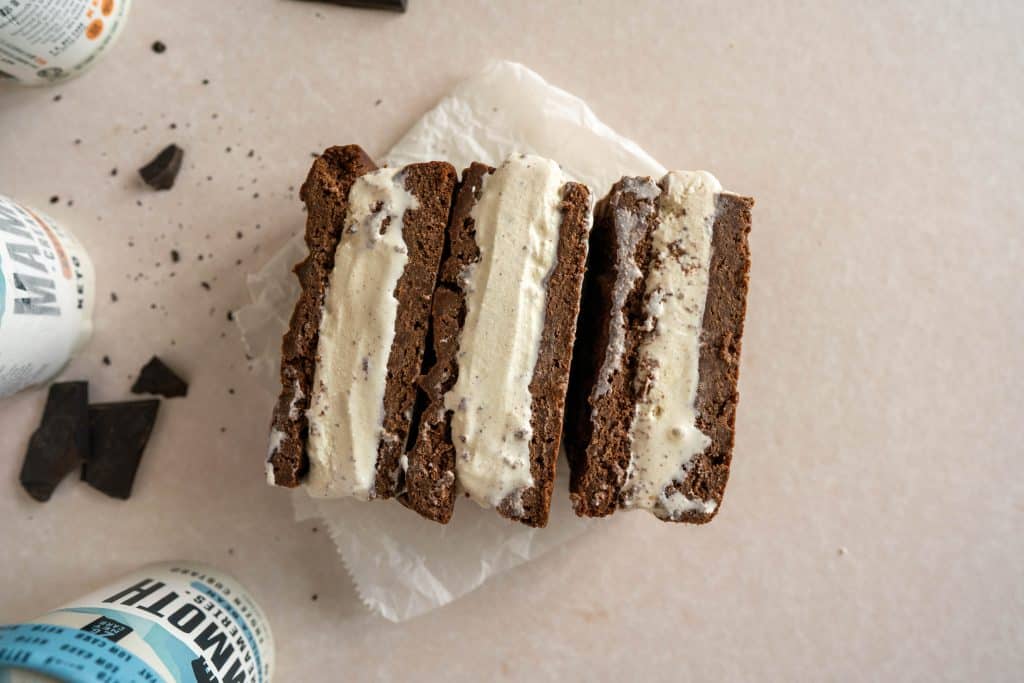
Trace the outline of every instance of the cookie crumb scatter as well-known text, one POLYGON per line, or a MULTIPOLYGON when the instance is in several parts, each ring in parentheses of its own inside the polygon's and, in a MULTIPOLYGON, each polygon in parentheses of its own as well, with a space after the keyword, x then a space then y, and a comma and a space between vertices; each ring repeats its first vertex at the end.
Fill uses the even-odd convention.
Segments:
POLYGON ((151 48, 154 53, 161 54, 166 51, 166 46, 163 42, 158 40, 152 44, 151 48))

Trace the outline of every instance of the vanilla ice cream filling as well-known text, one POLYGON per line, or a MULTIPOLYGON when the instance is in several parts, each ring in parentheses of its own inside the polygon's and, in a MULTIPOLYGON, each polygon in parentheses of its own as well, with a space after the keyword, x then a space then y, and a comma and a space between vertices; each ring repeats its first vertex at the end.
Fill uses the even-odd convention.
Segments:
POLYGON ((666 486, 683 483, 694 459, 710 445, 710 438, 696 426, 696 400, 699 377, 700 339, 708 289, 713 225, 721 186, 711 173, 672 171, 661 180, 657 225, 652 234, 651 261, 645 284, 646 337, 639 347, 639 369, 635 380, 638 397, 630 433, 632 455, 623 492, 623 506, 647 509, 660 518, 677 519, 691 510, 710 515, 717 503, 690 498, 675 489, 666 496, 666 486))
POLYGON ((445 397, 445 407, 452 412, 451 431, 456 454, 456 474, 461 489, 482 506, 498 506, 507 500, 521 514, 521 493, 535 484, 530 469, 532 397, 529 390, 538 359, 545 322, 547 280, 556 262, 561 220, 562 187, 568 180, 555 162, 535 156, 515 155, 483 180, 472 214, 480 259, 463 272, 466 314, 457 352, 458 380, 445 397))
POLYGON ((348 212, 327 288, 320 323, 315 375, 307 415, 309 430, 307 446, 310 467, 305 486, 310 496, 370 498, 374 489, 379 442, 396 436, 384 431, 387 366, 394 338, 398 304, 394 292, 409 258, 402 232, 406 212, 418 208, 417 198, 405 188, 405 176, 400 169, 384 168, 357 178, 348 195, 348 212))

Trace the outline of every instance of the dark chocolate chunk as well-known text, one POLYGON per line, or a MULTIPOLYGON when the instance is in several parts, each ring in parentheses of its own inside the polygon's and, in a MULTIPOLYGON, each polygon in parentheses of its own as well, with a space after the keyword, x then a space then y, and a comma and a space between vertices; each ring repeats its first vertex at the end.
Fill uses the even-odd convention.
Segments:
POLYGON ((55 383, 50 386, 47 401, 40 424, 30 439, 19 481, 32 498, 41 502, 47 501, 60 481, 88 455, 89 441, 88 385, 85 381, 55 383))
POLYGON ((160 54, 164 53, 166 50, 166 46, 163 42, 158 40, 153 43, 151 47, 153 52, 160 54))
POLYGON ((387 10, 401 12, 405 12, 407 8, 407 0, 315 0, 317 1, 346 6, 375 9, 387 10))
POLYGON ((140 372, 139 376, 131 388, 132 393, 139 394, 155 394, 170 398, 187 395, 188 384, 175 373, 157 357, 153 356, 140 372))
POLYGON ((91 453, 83 465, 81 478, 96 489, 112 497, 126 499, 130 496, 135 476, 154 424, 160 403, 159 398, 125 402, 96 404, 88 408, 91 453))
POLYGON ((149 163, 139 169, 139 173, 145 183, 156 190, 166 190, 172 188, 183 161, 184 151, 174 143, 166 147, 149 163))

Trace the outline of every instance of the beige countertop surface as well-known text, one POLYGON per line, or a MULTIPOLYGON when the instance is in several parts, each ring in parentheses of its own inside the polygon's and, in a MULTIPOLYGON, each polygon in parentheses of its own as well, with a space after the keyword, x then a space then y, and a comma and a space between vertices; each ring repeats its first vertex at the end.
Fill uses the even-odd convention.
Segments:
POLYGON ((0 401, 0 622, 30 618, 151 560, 186 558, 212 563, 238 576, 266 607, 278 640, 278 681, 419 680, 1009 681, 1024 669, 1024 218, 1024 49, 1020 3, 841 3, 411 1, 405 16, 288 0, 137 1, 124 36, 102 63, 79 80, 48 89, 0 88, 0 192, 49 212, 84 241, 99 271, 95 338, 61 376, 89 379, 92 400, 124 400, 137 369, 156 352, 191 381, 189 397, 165 401, 130 502, 114 501, 69 478, 45 506, 30 500, 16 482, 20 461, 45 399, 41 388, 0 401), (589 103, 600 118, 670 167, 711 169, 731 190, 756 196, 752 270, 732 479, 719 517, 705 527, 664 525, 642 514, 618 514, 566 547, 499 577, 454 604, 398 625, 365 614, 328 538, 311 523, 294 523, 288 495, 264 485, 262 464, 270 404, 248 368, 238 334, 225 315, 247 301, 244 277, 304 225, 297 192, 313 153, 332 143, 357 142, 379 155, 450 88, 494 58, 520 61, 589 103), (186 165, 171 192, 149 192, 133 172, 170 141, 186 148, 186 165))

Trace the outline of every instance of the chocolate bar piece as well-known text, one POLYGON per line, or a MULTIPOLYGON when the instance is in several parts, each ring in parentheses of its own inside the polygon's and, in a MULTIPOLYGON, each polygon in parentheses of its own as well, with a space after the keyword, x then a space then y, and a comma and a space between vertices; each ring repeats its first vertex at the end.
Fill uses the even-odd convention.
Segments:
POLYGON ((315 1, 326 2, 339 5, 363 8, 387 10, 401 12, 405 12, 407 8, 407 0, 317 0, 315 1))
POLYGON ((130 390, 135 394, 155 394, 170 398, 187 395, 188 384, 176 374, 157 356, 153 356, 147 364, 142 368, 138 377, 130 390))
POLYGON ((49 390, 47 401, 40 424, 30 439, 19 481, 32 498, 41 502, 48 501, 59 482, 88 455, 89 442, 88 383, 83 381, 54 383, 49 390))
POLYGON ((154 424, 159 406, 159 398, 125 402, 93 404, 88 410, 91 453, 82 468, 82 479, 98 490, 112 497, 126 499, 130 496, 134 478, 154 424))

